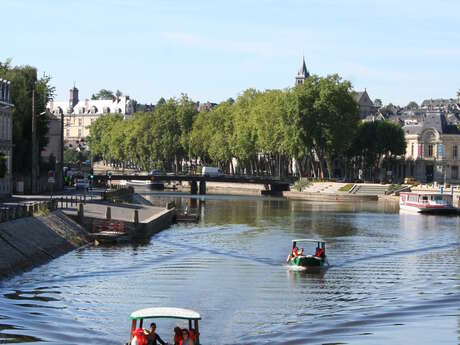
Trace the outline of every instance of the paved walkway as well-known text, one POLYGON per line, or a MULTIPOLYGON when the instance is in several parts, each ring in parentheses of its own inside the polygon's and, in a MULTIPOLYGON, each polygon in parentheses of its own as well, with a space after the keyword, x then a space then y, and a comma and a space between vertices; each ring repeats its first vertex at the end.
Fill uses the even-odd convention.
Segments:
MULTIPOLYGON (((106 215, 107 207, 111 207, 111 218, 115 220, 120 220, 125 221, 132 222, 134 218, 134 211, 138 209, 139 217, 139 222, 142 222, 155 215, 162 213, 165 209, 162 207, 158 207, 142 205, 124 204, 117 205, 102 203, 88 203, 84 205, 84 216, 101 219, 106 219, 106 215)), ((63 210, 66 214, 73 215, 77 214, 77 208, 64 208, 63 210)))

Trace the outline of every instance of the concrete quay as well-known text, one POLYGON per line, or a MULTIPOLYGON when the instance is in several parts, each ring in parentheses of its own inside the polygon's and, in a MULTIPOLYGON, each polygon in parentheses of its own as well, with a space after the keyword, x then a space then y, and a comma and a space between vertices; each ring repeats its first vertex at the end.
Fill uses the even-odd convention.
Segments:
POLYGON ((37 216, 30 216, 0 223, 0 279, 44 263, 88 243, 86 239, 87 233, 85 229, 65 215, 61 210, 54 210, 47 215, 37 216))
POLYGON ((147 238, 156 233, 168 227, 174 222, 175 216, 175 209, 172 204, 165 208, 146 205, 132 204, 116 204, 105 202, 99 202, 95 203, 79 204, 78 208, 63 208, 64 213, 76 221, 88 231, 90 240, 100 238, 109 242, 117 242, 118 237, 124 241, 147 238))

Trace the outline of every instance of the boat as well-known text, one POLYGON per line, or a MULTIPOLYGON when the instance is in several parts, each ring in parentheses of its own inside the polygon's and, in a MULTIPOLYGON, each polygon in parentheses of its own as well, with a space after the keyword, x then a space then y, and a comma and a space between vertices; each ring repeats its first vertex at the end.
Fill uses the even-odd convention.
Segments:
POLYGON ((94 241, 95 246, 96 245, 108 245, 128 242, 132 239, 132 235, 130 233, 119 231, 100 231, 102 232, 94 233, 90 233, 88 236, 90 240, 94 241))
POLYGON ((291 253, 288 257, 287 261, 290 266, 294 268, 298 268, 312 271, 326 269, 329 265, 328 260, 326 254, 326 242, 322 240, 318 239, 296 239, 292 241, 292 249, 291 253), (297 243, 316 243, 316 250, 314 255, 303 255, 303 247, 300 251, 297 247, 297 243))
POLYGON ((175 215, 175 222, 180 223, 180 222, 191 223, 196 223, 198 222, 200 217, 199 216, 198 214, 193 214, 186 212, 180 213, 180 212, 175 215))
POLYGON ((405 211, 413 213, 430 214, 456 214, 459 210, 453 206, 453 197, 451 194, 427 192, 401 192, 399 205, 400 207, 400 212, 405 211))
POLYGON ((136 330, 143 327, 144 320, 151 319, 162 319, 167 318, 184 320, 188 321, 188 330, 191 335, 193 334, 195 344, 200 345, 199 321, 202 318, 198 312, 188 309, 168 307, 156 307, 152 308, 148 308, 135 311, 130 315, 131 323, 131 329, 129 342, 125 345, 131 344, 135 335, 136 330))

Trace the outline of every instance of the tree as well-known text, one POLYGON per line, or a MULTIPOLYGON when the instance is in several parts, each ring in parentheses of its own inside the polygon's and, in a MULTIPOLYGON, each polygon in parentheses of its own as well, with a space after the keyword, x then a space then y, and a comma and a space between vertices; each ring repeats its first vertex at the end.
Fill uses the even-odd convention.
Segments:
POLYGON ((36 118, 37 122, 37 132, 39 151, 40 153, 48 143, 48 121, 46 116, 39 116, 45 112, 47 102, 53 99, 55 89, 51 84, 51 77, 45 74, 38 78, 36 68, 29 66, 11 66, 11 58, 2 63, 0 61, 0 78, 11 81, 10 90, 12 102, 15 106, 13 112, 13 155, 15 158, 13 162, 13 173, 28 174, 31 170, 32 154, 31 150, 32 146, 32 130, 31 126, 32 118, 32 93, 34 93, 36 118))
POLYGON ((365 174, 368 178, 372 179, 376 177, 377 171, 383 164, 383 158, 390 160, 397 156, 405 154, 406 144, 404 132, 400 126, 388 121, 377 121, 373 122, 367 122, 360 124, 351 147, 351 155, 354 156, 359 166, 364 168, 365 174))
POLYGON ((375 107, 380 108, 383 106, 383 103, 381 99, 375 99, 374 102, 373 101, 375 107))
MULTIPOLYGON (((114 96, 114 95, 113 91, 105 89, 102 89, 97 92, 97 93, 92 95, 91 98, 93 100, 111 100, 114 96)), ((118 90, 117 91, 118 93, 118 90)))
POLYGON ((418 105, 415 101, 411 101, 411 103, 410 101, 406 107, 407 109, 412 110, 416 110, 420 107, 418 105))

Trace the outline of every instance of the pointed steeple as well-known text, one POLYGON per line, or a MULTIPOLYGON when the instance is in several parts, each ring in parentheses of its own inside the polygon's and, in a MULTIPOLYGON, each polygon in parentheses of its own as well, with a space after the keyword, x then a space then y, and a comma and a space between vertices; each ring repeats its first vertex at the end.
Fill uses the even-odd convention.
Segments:
POLYGON ((306 66, 305 59, 303 55, 301 66, 296 77, 296 85, 303 84, 304 82, 310 75, 306 66))

